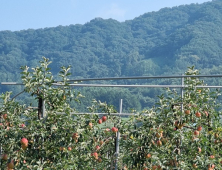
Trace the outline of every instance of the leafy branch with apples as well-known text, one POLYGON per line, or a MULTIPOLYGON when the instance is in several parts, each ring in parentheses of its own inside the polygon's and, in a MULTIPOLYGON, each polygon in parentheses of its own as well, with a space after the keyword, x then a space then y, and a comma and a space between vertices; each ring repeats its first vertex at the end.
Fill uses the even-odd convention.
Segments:
MULTIPOLYGON (((55 81, 48 66, 51 62, 46 58, 40 61, 40 66, 34 67, 31 72, 27 66, 22 67, 22 80, 24 84, 24 91, 35 98, 37 107, 33 107, 19 104, 15 98, 11 98, 11 92, 7 92, 1 95, 1 102, 0 113, 1 117, 0 128, 0 136, 1 152, 0 169, 42 169, 46 170, 51 169, 114 169, 116 161, 116 143, 117 131, 121 134, 119 145, 120 149, 118 156, 118 169, 144 169, 142 170, 151 169, 155 170, 168 169, 222 169, 222 136, 221 113, 218 108, 219 104, 217 99, 220 94, 218 91, 212 91, 207 88, 198 88, 197 86, 204 85, 204 82, 194 77, 188 77, 184 79, 183 97, 181 97, 180 92, 174 89, 166 89, 167 94, 159 96, 159 102, 151 109, 142 111, 140 114, 130 116, 125 120, 120 120, 119 115, 111 115, 109 114, 117 112, 114 107, 102 102, 94 100, 88 109, 91 114, 79 115, 70 113, 77 112, 69 104, 71 100, 79 102, 83 96, 70 87, 68 83, 69 71, 70 67, 62 67, 59 76, 61 81, 55 81), (108 115, 96 115, 97 110, 108 115)), ((192 67, 184 74, 189 75, 199 75, 198 71, 192 67)))

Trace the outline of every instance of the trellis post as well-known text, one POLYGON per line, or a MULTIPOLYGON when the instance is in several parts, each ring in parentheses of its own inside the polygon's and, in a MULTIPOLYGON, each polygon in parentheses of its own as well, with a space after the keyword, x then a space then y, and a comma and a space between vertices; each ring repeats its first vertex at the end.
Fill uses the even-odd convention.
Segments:
POLYGON ((184 78, 182 74, 181 83, 181 113, 183 110, 183 97, 184 93, 183 95, 184 82, 184 78))
MULTIPOLYGON (((183 110, 184 105, 183 107, 183 102, 184 90, 183 92, 184 84, 184 76, 182 73, 181 82, 181 112, 183 113, 184 108, 183 110)), ((180 140, 180 144, 182 147, 182 137, 180 140)), ((180 150, 180 155, 181 153, 181 148, 180 150)), ((182 131, 181 132, 182 134, 182 131)), ((181 136, 182 136, 182 135, 181 134, 181 136)))
MULTIPOLYGON (((116 134, 116 150, 115 154, 116 158, 115 159, 115 170, 119 169, 118 168, 118 163, 119 151, 119 147, 120 133, 118 129, 118 132, 116 134)), ((121 122, 121 118, 122 108, 122 99, 120 99, 119 106, 119 122, 121 122)))

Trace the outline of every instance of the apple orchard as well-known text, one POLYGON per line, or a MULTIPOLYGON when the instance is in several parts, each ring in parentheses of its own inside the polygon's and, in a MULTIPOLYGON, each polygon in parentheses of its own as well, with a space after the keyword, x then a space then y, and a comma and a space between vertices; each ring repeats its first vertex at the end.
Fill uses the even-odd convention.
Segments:
MULTIPOLYGON (((1 115, 0 132, 1 156, 0 169, 38 170, 65 169, 88 170, 95 169, 114 169, 117 162, 117 169, 132 170, 146 170, 150 169, 154 170, 175 169, 185 170, 196 169, 205 170, 222 169, 222 131, 220 106, 218 100, 219 92, 211 90, 208 88, 198 88, 199 85, 204 85, 204 82, 195 77, 188 77, 184 79, 183 97, 182 99, 179 90, 170 89, 166 89, 166 94, 159 96, 159 102, 151 109, 145 110, 138 114, 133 114, 125 120, 116 115, 112 115, 109 113, 116 113, 114 107, 99 101, 93 101, 92 106, 88 107, 90 114, 81 115, 69 113, 78 112, 69 105, 70 99, 78 103, 82 95, 69 86, 68 81, 70 67, 62 67, 59 75, 61 79, 60 85, 54 85, 55 82, 48 66, 51 62, 47 59, 43 58, 39 65, 31 70, 26 66, 21 67, 21 78, 24 85, 24 92, 34 97, 38 107, 31 107, 28 105, 22 105, 16 102, 16 98, 11 98, 11 92, 7 92, 1 95, 1 115), (117 131, 120 134, 118 159, 115 152, 117 131), (104 115, 92 114, 97 112, 104 113, 104 115), (46 115, 42 115, 44 106, 46 115)), ((192 67, 187 70, 186 75, 199 75, 198 71, 192 67)))

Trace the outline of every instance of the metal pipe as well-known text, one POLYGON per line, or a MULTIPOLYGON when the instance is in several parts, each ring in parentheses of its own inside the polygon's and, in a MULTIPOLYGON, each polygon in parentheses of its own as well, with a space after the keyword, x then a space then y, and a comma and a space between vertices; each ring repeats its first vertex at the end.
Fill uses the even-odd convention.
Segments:
MULTIPOLYGON (((72 81, 88 81, 103 80, 116 80, 131 79, 152 79, 167 78, 180 78, 185 77, 183 78, 192 77, 197 77, 199 78, 206 77, 210 78, 215 77, 222 77, 222 75, 177 75, 175 76, 143 76, 127 77, 115 77, 99 78, 94 78, 78 79, 68 80, 69 82, 72 81)), ((60 82, 59 80, 58 82, 60 82)))
MULTIPOLYGON (((186 87, 188 86, 180 85, 120 85, 104 84, 69 84, 69 86, 84 87, 139 87, 156 88, 179 88, 186 87)), ((11 82, 1 82, 1 85, 25 85, 21 83, 11 82)), ((222 88, 222 86, 209 86, 205 85, 207 86, 197 86, 195 87, 202 88, 222 88)), ((64 86, 63 84, 57 83, 53 83, 53 85, 60 86, 64 86)))
MULTIPOLYGON (((121 115, 120 115, 117 113, 82 113, 70 112, 70 115, 104 115, 119 116, 137 116, 141 114, 127 113, 121 113, 121 115)), ((64 112, 56 112, 56 114, 61 114, 59 115, 66 114, 65 112, 64 112)), ((151 114, 143 114, 141 115, 147 116, 151 116, 151 114)))
MULTIPOLYGON (((115 157, 116 155, 115 164, 115 170, 119 169, 118 168, 118 163, 119 151, 119 147, 120 133, 118 129, 118 132, 116 134, 116 148, 115 157)), ((120 99, 119 106, 119 112, 118 116, 121 117, 120 116, 122 112, 122 99, 120 99)), ((119 121, 121 121, 120 117, 119 119, 119 121)))
MULTIPOLYGON (((183 102, 184 96, 184 90, 183 92, 184 86, 183 88, 184 84, 184 77, 182 77, 181 80, 181 87, 182 85, 181 90, 181 112, 183 113, 184 108, 182 107, 184 107, 183 104, 184 100, 183 102)), ((180 151, 179 155, 180 154, 182 154, 182 149, 180 148, 182 145, 182 140, 183 142, 182 135, 182 131, 180 131, 181 136, 180 141, 180 147, 178 148, 180 151)), ((182 116, 181 114, 181 118, 182 120, 182 116)))
POLYGON ((25 85, 23 83, 13 82, 1 82, 1 85, 25 85))
MULTIPOLYGON (((87 78, 79 79, 67 80, 68 82, 83 81, 88 81, 105 80, 116 80, 133 79, 154 79, 171 78, 180 78, 184 77, 182 78, 194 77, 203 78, 207 78, 222 77, 222 75, 178 75, 174 76, 143 76, 127 77, 114 77, 98 78, 87 78)), ((13 82, 1 82, 2 85, 23 85, 23 83, 13 82)), ((62 81, 54 81, 57 82, 56 84, 62 81)))
MULTIPOLYGON (((104 84, 69 84, 69 86, 84 87, 139 87, 154 88, 184 88, 189 86, 183 85, 120 85, 104 84)), ((196 86, 194 87, 203 88, 222 88, 222 86, 209 86, 205 85, 207 86, 196 86)), ((61 84, 56 84, 56 83, 53 85, 60 86, 64 86, 61 84)))

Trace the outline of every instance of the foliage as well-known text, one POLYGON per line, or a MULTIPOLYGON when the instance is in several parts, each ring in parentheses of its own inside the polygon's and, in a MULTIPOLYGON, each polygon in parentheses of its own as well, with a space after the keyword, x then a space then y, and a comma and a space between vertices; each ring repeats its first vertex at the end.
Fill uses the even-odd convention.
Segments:
MULTIPOLYGON (((116 137, 119 131, 121 135, 120 141, 120 152, 118 156, 118 169, 137 169, 141 168, 164 169, 207 169, 208 166, 218 169, 222 168, 220 161, 222 156, 221 150, 222 142, 222 126, 220 120, 221 112, 217 110, 217 99, 219 92, 212 92, 207 88, 198 88, 199 85, 204 85, 203 81, 193 77, 186 78, 184 81, 183 98, 175 89, 168 89, 166 96, 160 94, 158 106, 148 110, 145 110, 137 115, 133 113, 128 119, 120 119, 119 114, 115 115, 110 115, 117 112, 114 107, 101 102, 94 100, 88 109, 90 113, 85 115, 71 114, 76 111, 71 108, 68 101, 73 99, 77 102, 81 94, 77 93, 71 89, 67 82, 69 74, 69 67, 62 67, 60 72, 61 82, 56 82, 48 68, 50 61, 44 57, 39 66, 35 67, 32 72, 26 67, 22 67, 22 79, 25 85, 25 92, 34 96, 38 103, 37 108, 20 104, 10 97, 10 92, 1 95, 2 102, 1 107, 0 141, 3 151, 0 167, 2 169, 37 169, 107 169, 114 166, 116 159, 116 137), (96 112, 102 112, 107 114, 106 118, 97 115, 96 112), (44 104, 46 110, 43 112, 44 104)), ((187 70, 186 75, 196 75, 200 73, 192 67, 187 70)))
MULTIPOLYGON (((222 168, 221 163, 220 163, 222 154, 221 150, 222 142, 222 135, 221 112, 217 110, 219 103, 217 103, 217 98, 220 93, 216 92, 212 92, 207 88, 196 88, 204 83, 196 78, 189 77, 191 78, 186 78, 184 82, 186 87, 183 90, 183 99, 176 89, 168 90, 168 94, 165 96, 159 96, 160 99, 159 106, 154 108, 148 112, 150 116, 146 117, 142 114, 133 118, 133 120, 142 125, 128 132, 129 140, 124 144, 125 148, 130 147, 128 151, 131 149, 130 155, 132 159, 127 158, 129 155, 126 156, 130 165, 134 164, 134 167, 138 168, 142 165, 149 168, 155 165, 163 168, 176 169, 207 169, 207 167, 216 165, 217 170, 222 168), (148 159, 146 157, 147 153, 151 155, 148 159), (184 109, 180 109, 182 105, 184 109)), ((187 70, 186 75, 197 75, 200 73, 192 67, 187 70)))

